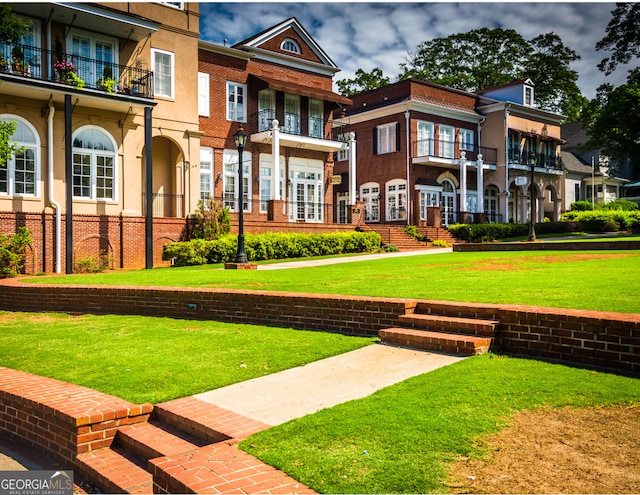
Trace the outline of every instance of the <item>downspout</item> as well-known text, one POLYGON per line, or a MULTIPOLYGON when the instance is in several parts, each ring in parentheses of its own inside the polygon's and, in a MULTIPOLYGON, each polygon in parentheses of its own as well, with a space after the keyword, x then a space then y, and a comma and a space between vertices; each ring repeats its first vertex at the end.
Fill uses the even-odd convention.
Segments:
POLYGON ((509 187, 509 132, 509 110, 512 104, 508 103, 505 108, 505 173, 505 192, 506 190, 505 201, 504 218, 505 223, 508 223, 509 203, 509 198, 510 194, 509 187))
POLYGON ((410 143, 410 112, 408 109, 405 113, 406 125, 406 169, 407 191, 407 225, 411 225, 411 214, 412 210, 411 206, 413 201, 413 190, 410 183, 410 166, 411 162, 410 143))
POLYGON ((48 195, 49 201, 55 210, 54 253, 55 251, 54 266, 54 273, 61 273, 61 207, 54 197, 54 168, 53 163, 54 147, 53 145, 54 133, 53 121, 55 113, 55 106, 53 101, 49 101, 49 111, 47 119, 48 131, 48 195))

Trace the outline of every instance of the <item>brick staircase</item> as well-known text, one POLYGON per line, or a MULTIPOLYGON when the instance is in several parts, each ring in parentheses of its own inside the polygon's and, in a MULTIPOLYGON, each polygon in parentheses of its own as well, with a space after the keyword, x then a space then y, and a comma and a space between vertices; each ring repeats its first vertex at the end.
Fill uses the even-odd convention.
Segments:
POLYGON ((258 431, 268 428, 266 424, 245 417, 192 397, 188 397, 156 405, 149 421, 119 428, 110 448, 93 450, 77 456, 82 474, 103 491, 109 493, 149 494, 154 493, 314 493, 311 489, 235 447, 235 443, 258 431))
POLYGON ((399 316, 398 320, 399 326, 380 330, 379 335, 382 342, 388 344, 447 353, 451 354, 476 355, 488 352, 492 343, 494 335, 499 323, 492 315, 482 316, 475 314, 467 313, 463 307, 452 306, 447 308, 422 304, 418 304, 413 313, 399 316))
MULTIPOLYGON (((404 232, 404 226, 394 225, 388 225, 368 224, 361 229, 367 231, 374 231, 380 234, 383 243, 393 245, 401 251, 421 250, 429 248, 429 244, 417 240, 411 236, 404 232)), ((465 242, 454 237, 447 229, 435 227, 420 227, 419 232, 431 240, 443 240, 451 244, 455 244, 465 242)))

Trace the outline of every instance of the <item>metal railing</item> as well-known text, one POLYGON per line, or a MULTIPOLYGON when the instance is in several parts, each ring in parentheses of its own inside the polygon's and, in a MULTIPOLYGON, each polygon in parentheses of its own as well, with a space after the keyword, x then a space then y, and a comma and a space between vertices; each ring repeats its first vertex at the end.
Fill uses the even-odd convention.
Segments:
POLYGON ((479 154, 483 154, 483 163, 495 164, 497 160, 497 149, 495 148, 473 146, 466 149, 460 146, 460 143, 456 141, 450 141, 428 138, 429 139, 415 140, 413 148, 413 157, 425 157, 429 156, 437 158, 452 159, 459 159, 463 150, 466 154, 466 158, 471 161, 477 160, 479 154))
MULTIPOLYGON (((152 196, 153 201, 152 212, 153 217, 158 217, 181 218, 184 216, 183 209, 184 194, 153 193, 152 196)), ((146 193, 142 192, 142 205, 143 215, 146 215, 146 193)))
POLYGON ((84 57, 61 52, 44 49, 22 44, 14 45, 0 42, 0 74, 10 74, 31 79, 72 85, 79 89, 86 88, 98 89, 111 94, 123 94, 132 95, 148 98, 153 98, 153 72, 143 68, 118 64, 112 62, 84 57))
MULTIPOLYGON (((559 170, 562 168, 561 162, 558 156, 554 154, 550 154, 540 153, 535 156, 536 162, 536 168, 545 168, 559 170)), ((531 162, 532 158, 530 153, 525 153, 519 150, 509 150, 508 157, 509 163, 514 164, 524 165, 531 168, 531 162)))
MULTIPOLYGON (((326 120, 316 117, 308 117, 304 120, 301 114, 285 112, 279 126, 280 131, 286 134, 311 137, 320 139, 337 140, 332 136, 331 132, 325 132, 326 120), (304 122, 308 123, 305 130, 304 122)), ((250 122, 251 132, 260 132, 272 130, 274 119, 281 120, 275 109, 268 109, 259 111, 251 117, 250 122)))

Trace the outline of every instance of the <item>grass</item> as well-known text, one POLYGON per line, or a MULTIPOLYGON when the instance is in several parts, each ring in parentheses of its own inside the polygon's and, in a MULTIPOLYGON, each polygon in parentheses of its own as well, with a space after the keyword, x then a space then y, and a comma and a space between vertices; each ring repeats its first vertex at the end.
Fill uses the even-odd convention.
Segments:
POLYGON ((249 325, 238 325, 207 321, 191 321, 132 316, 73 316, 58 314, 35 314, 0 312, 0 365, 81 385, 126 399, 134 403, 157 403, 202 392, 297 366, 352 350, 372 343, 374 339, 343 336, 338 334, 249 325))
POLYGON ((241 448, 282 470, 321 493, 449 493, 447 474, 449 464, 459 456, 482 457, 488 453, 482 446, 482 438, 508 425, 511 416, 519 410, 543 407, 597 407, 615 404, 638 404, 640 400, 640 380, 530 360, 485 355, 465 360, 386 388, 366 398, 346 403, 259 433, 241 443, 241 448))
POLYGON ((203 287, 325 293, 350 295, 400 297, 467 302, 519 304, 629 313, 640 313, 640 299, 636 296, 640 291, 640 251, 602 251, 491 252, 427 254, 408 257, 391 257, 378 260, 287 270, 254 270, 226 271, 214 266, 157 269, 142 271, 121 271, 98 274, 31 278, 36 283, 102 284, 203 287))

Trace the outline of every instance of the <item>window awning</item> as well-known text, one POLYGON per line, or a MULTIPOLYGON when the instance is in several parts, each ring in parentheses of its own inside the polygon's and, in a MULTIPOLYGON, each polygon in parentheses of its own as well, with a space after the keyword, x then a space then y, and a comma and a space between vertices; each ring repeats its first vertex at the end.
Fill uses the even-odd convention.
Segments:
POLYGON ((281 91, 293 94, 305 96, 333 102, 343 105, 352 105, 352 100, 348 98, 329 90, 302 85, 286 81, 278 80, 266 77, 259 76, 251 76, 266 83, 270 89, 281 91))
POLYGON ((510 132, 515 132, 527 137, 536 137, 540 139, 550 141, 554 141, 565 145, 566 141, 562 139, 542 134, 524 130, 515 128, 509 128, 510 132))

